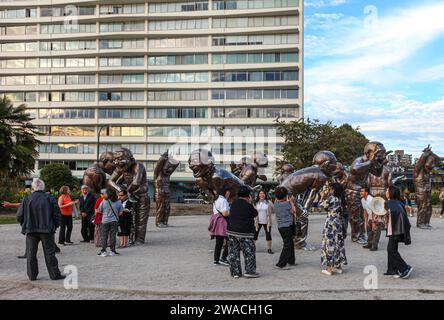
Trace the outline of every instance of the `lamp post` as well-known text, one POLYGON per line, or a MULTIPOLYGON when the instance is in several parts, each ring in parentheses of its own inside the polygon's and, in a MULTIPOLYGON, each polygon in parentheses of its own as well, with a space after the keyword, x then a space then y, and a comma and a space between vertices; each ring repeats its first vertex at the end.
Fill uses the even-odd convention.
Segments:
POLYGON ((96 159, 98 163, 99 161, 100 145, 100 138, 102 129, 106 128, 107 130, 109 127, 109 125, 101 125, 103 126, 99 126, 98 130, 97 139, 97 146, 96 159))

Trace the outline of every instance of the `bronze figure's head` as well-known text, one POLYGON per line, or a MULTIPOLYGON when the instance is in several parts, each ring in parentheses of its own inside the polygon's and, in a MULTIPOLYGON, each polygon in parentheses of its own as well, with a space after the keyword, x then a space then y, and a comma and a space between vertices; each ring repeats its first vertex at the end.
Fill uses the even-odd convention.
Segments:
POLYGON ((134 163, 135 159, 132 153, 129 149, 125 148, 118 148, 114 153, 114 163, 117 167, 122 168, 127 168, 131 167, 134 163))
POLYGON ((210 150, 204 149, 197 149, 191 153, 188 161, 189 167, 193 172, 194 178, 205 177, 210 175, 214 172, 215 160, 210 150))
POLYGON ((256 151, 252 156, 252 163, 255 163, 258 167, 263 168, 264 168, 268 167, 268 160, 267 155, 262 152, 256 151))
POLYGON ((333 173, 333 176, 336 178, 340 179, 344 176, 345 172, 345 169, 342 163, 341 162, 337 162, 336 167, 333 173))
POLYGON ((101 166, 106 173, 110 174, 114 171, 115 167, 114 162, 114 156, 113 152, 108 151, 110 152, 105 152, 100 155, 99 162, 101 166))
POLYGON ((319 166, 319 167, 323 173, 324 172, 326 175, 331 176, 336 169, 337 167, 337 160, 335 154, 330 151, 321 151, 317 153, 316 153, 313 159, 313 164, 319 166))
POLYGON ((281 174, 290 174, 294 172, 295 170, 293 165, 289 164, 284 164, 281 168, 281 174))
POLYGON ((383 164, 386 159, 386 150, 383 144, 379 142, 375 141, 374 141, 367 143, 364 149, 364 155, 367 159, 368 160, 376 160, 382 164, 383 164))

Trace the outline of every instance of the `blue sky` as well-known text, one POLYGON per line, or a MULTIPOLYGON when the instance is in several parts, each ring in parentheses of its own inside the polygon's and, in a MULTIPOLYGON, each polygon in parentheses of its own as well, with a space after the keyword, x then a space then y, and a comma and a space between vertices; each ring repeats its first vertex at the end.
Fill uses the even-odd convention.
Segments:
POLYGON ((389 150, 403 149, 417 157, 429 143, 434 151, 444 157, 444 0, 373 0, 305 0, 305 116, 325 121, 330 119, 336 124, 348 123, 360 127, 363 133, 370 139, 383 142, 389 150))

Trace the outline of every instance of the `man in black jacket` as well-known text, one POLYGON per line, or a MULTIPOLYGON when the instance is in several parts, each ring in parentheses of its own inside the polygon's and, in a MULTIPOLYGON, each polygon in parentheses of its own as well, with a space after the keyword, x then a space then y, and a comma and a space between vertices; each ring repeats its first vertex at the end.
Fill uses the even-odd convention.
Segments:
POLYGON ((250 188, 243 186, 238 190, 238 199, 233 202, 230 209, 230 214, 228 219, 227 234, 229 238, 229 248, 228 259, 230 266, 231 275, 235 278, 239 278, 242 274, 240 258, 240 251, 242 251, 245 259, 245 268, 246 270, 245 277, 256 278, 260 275, 256 271, 256 251, 254 239, 255 231, 255 227, 254 218, 259 214, 250 202, 250 188))
POLYGON ((94 229, 95 227, 92 220, 94 215, 94 206, 96 200, 94 196, 90 191, 88 185, 82 185, 81 190, 82 194, 79 200, 79 204, 81 215, 82 223, 81 230, 81 234, 83 239, 84 240, 80 242, 86 242, 94 241, 94 229))
POLYGON ((55 199, 44 192, 45 185, 43 181, 39 179, 35 179, 32 183, 32 193, 24 198, 17 212, 17 219, 22 228, 22 232, 26 237, 27 274, 31 281, 36 280, 39 272, 38 267, 37 255, 38 245, 41 240, 42 243, 46 265, 51 279, 54 280, 64 279, 66 277, 59 272, 58 263, 55 253, 56 248, 54 240, 55 231, 60 224, 61 217, 60 210, 55 199))

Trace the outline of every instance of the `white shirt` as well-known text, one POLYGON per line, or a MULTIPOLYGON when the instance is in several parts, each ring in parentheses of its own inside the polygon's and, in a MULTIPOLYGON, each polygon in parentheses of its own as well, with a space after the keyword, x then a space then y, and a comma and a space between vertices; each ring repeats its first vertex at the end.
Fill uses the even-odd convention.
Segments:
POLYGON ((258 217, 258 223, 261 224, 267 224, 268 222, 267 216, 268 210, 268 205, 266 201, 259 201, 257 205, 258 217))
POLYGON ((223 196, 219 195, 219 196, 213 205, 213 214, 221 214, 229 211, 229 203, 223 196))
POLYGON ((367 212, 368 216, 369 214, 369 219, 371 219, 372 215, 372 204, 373 198, 370 194, 369 196, 368 194, 367 199, 363 198, 361 198, 361 203, 363 207, 367 212))

